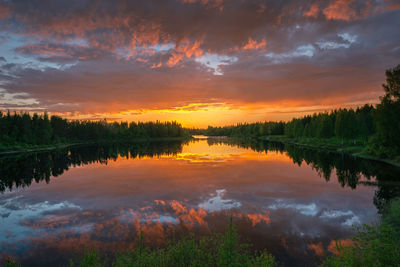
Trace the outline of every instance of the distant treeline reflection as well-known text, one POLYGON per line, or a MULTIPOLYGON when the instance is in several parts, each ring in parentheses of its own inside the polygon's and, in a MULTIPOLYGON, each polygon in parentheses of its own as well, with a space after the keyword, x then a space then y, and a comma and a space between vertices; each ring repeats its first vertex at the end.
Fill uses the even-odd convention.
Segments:
POLYGON ((177 141, 139 142, 125 144, 111 143, 96 144, 83 146, 73 146, 68 148, 46 152, 26 154, 21 154, 11 157, 0 157, 0 191, 4 192, 7 188, 11 190, 15 187, 21 187, 30 186, 33 180, 37 182, 44 181, 49 182, 51 177, 56 177, 62 174, 71 167, 91 164, 96 163, 107 164, 109 160, 115 160, 119 157, 131 158, 156 157, 163 155, 175 155, 182 151, 182 146, 187 142, 175 140, 177 141))
POLYGON ((209 138, 207 141, 209 145, 222 144, 250 149, 259 152, 267 153, 271 151, 285 153, 299 166, 305 163, 318 173, 318 175, 328 181, 330 181, 333 171, 335 171, 338 181, 343 187, 348 187, 355 189, 357 185, 378 186, 374 198, 374 203, 381 213, 386 202, 395 197, 400 196, 400 169, 391 165, 376 161, 361 159, 347 154, 343 154, 294 145, 277 142, 270 142, 261 140, 247 139, 242 138, 238 139, 233 138, 219 139, 209 138))
MULTIPOLYGON (((175 155, 181 152, 184 144, 189 141, 177 141, 139 142, 129 144, 107 143, 83 146, 76 146, 58 150, 46 152, 26 154, 10 157, 0 157, 0 192, 13 188, 31 186, 32 180, 38 182, 43 181, 49 182, 51 177, 56 177, 62 174, 71 167, 96 163, 107 164, 109 160, 115 160, 119 157, 131 158, 152 157, 158 157, 162 155, 175 155)), ((268 153, 272 151, 287 154, 296 165, 306 164, 310 166, 322 177, 328 182, 335 171, 339 183, 344 187, 355 189, 358 185, 377 186, 374 199, 374 203, 377 207, 381 211, 388 200, 400 195, 400 169, 384 163, 357 158, 346 154, 341 154, 301 147, 294 145, 257 140, 245 139, 215 139, 207 139, 208 145, 222 144, 250 149, 259 152, 268 153)))

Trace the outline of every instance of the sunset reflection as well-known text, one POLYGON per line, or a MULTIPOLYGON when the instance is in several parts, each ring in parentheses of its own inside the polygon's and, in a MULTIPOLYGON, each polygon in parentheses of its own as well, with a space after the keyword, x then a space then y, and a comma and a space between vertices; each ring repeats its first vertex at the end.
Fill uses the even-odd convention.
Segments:
MULTIPOLYGON (((333 252, 332 239, 346 239, 353 232, 352 226, 376 220, 377 209, 373 203, 376 187, 370 186, 385 168, 376 167, 376 173, 363 169, 362 165, 356 170, 343 169, 341 158, 326 158, 325 154, 318 155, 327 162, 318 163, 315 153, 299 158, 298 152, 262 143, 239 143, 226 139, 198 139, 185 143, 163 144, 164 150, 160 150, 161 144, 133 144, 129 147, 99 147, 77 148, 65 152, 74 164, 56 177, 50 176, 48 183, 39 182, 23 188, 16 186, 22 183, 16 180, 14 186, 0 195, 1 233, 0 245, 4 255, 15 255, 28 265, 33 257, 40 265, 40 254, 53 250, 55 256, 62 254, 65 261, 87 246, 95 246, 111 253, 136 246, 139 233, 143 234, 144 242, 151 247, 164 246, 169 238, 184 233, 193 233, 198 237, 213 232, 223 232, 232 217, 240 234, 251 239, 257 248, 265 249, 282 259, 311 262, 325 252, 333 252), (329 169, 329 181, 320 169, 328 163, 333 165, 329 169), (19 254, 23 250, 29 250, 29 253, 19 254), (303 247, 300 251, 293 247, 303 247), (92 152, 86 154, 85 148, 92 152)), ((53 160, 53 164, 62 168, 55 155, 45 154, 34 158, 53 160)), ((15 177, 10 173, 3 173, 7 178, 15 177)), ((385 187, 380 187, 380 192, 384 193, 385 187)))

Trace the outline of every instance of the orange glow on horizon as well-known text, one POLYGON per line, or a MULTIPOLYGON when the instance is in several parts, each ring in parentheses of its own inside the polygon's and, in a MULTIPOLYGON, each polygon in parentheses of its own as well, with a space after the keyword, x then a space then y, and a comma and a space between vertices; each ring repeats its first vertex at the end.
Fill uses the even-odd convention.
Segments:
MULTIPOLYGON (((306 105, 305 103, 296 101, 287 101, 282 103, 250 104, 232 104, 220 102, 204 103, 191 103, 184 105, 179 105, 168 108, 140 109, 136 109, 124 110, 119 112, 99 113, 51 113, 51 114, 75 120, 100 120, 115 121, 119 122, 124 121, 139 121, 143 122, 150 121, 176 121, 182 124, 183 127, 193 128, 205 128, 209 126, 222 126, 235 125, 238 123, 250 123, 268 121, 288 121, 294 118, 321 112, 328 112, 335 109, 344 108, 356 108, 365 104, 365 101, 355 101, 339 105, 322 103, 318 105, 306 105)), ((377 104, 378 98, 371 98, 368 104, 377 104)))

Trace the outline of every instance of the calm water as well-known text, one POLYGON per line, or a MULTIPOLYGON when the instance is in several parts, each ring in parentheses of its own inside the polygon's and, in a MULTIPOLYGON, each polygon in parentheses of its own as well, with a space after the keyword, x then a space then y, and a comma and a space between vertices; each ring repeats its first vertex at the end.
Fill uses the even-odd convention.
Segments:
POLYGON ((215 231, 223 231, 232 216, 241 236, 250 239, 257 249, 266 249, 287 266, 308 266, 318 264, 322 256, 331 250, 335 240, 348 238, 353 232, 352 226, 379 221, 379 213, 385 202, 400 194, 400 169, 380 163, 353 158, 348 156, 265 142, 237 141, 226 139, 203 139, 186 142, 162 142, 121 145, 95 145, 84 147, 74 147, 59 151, 0 158, 0 257, 14 256, 25 266, 60 266, 68 264, 68 259, 79 256, 86 246, 96 246, 109 255, 119 249, 132 248, 137 240, 137 233, 142 230, 146 244, 155 247, 163 246, 167 238, 180 233, 193 232, 199 236, 215 231))

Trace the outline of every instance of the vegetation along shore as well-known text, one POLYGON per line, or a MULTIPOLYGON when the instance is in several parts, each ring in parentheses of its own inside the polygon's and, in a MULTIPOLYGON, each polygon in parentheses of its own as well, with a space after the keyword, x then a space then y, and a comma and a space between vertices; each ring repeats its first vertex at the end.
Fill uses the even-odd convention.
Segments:
POLYGON ((243 123, 232 126, 218 127, 210 126, 206 129, 190 129, 191 134, 203 134, 209 136, 226 136, 242 138, 258 138, 300 145, 349 153, 361 157, 379 160, 400 166, 400 65, 386 71, 386 82, 383 86, 385 95, 380 98, 380 103, 374 106, 369 104, 353 109, 339 109, 328 112, 316 113, 299 118, 295 118, 287 122, 269 122, 243 123))

